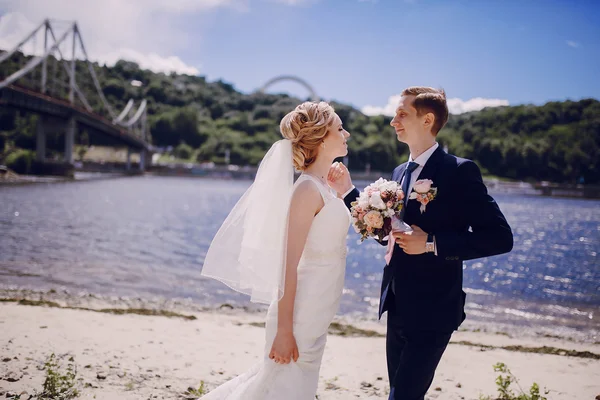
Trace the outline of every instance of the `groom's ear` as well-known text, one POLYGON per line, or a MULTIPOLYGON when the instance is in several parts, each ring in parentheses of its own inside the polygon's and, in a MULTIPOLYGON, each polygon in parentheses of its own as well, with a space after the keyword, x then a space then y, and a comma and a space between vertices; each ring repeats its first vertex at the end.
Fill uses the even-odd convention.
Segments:
POLYGON ((430 130, 433 128, 435 121, 435 117, 434 113, 430 112, 429 112, 425 114, 423 121, 426 128, 430 130))

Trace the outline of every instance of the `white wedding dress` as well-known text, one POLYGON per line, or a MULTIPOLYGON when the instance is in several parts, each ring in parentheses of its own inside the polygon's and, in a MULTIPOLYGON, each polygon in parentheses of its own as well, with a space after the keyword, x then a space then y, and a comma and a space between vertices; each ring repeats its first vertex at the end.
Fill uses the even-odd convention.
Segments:
POLYGON ((298 346, 299 356, 297 362, 292 361, 288 364, 278 364, 268 358, 277 329, 277 302, 272 302, 269 307, 266 319, 266 340, 262 360, 253 366, 248 371, 225 383, 201 398, 205 400, 315 400, 321 362, 327 338, 327 330, 338 309, 344 284, 346 260, 346 239, 351 219, 349 211, 342 200, 336 197, 332 190, 311 175, 301 174, 295 184, 308 179, 315 183, 322 195, 325 205, 315 217, 312 223, 298 267, 297 291, 295 299, 293 324, 294 334, 298 346))

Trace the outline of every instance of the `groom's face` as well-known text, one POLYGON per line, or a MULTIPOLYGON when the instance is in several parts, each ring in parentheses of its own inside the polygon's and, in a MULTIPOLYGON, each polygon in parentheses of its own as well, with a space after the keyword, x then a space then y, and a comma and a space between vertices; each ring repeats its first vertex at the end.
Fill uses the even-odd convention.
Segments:
POLYGON ((400 101, 396 110, 395 116, 390 124, 395 129, 398 140, 405 143, 411 142, 411 139, 419 136, 422 130, 422 125, 420 119, 417 114, 417 110, 413 107, 414 95, 408 95, 406 96, 402 96, 400 101))

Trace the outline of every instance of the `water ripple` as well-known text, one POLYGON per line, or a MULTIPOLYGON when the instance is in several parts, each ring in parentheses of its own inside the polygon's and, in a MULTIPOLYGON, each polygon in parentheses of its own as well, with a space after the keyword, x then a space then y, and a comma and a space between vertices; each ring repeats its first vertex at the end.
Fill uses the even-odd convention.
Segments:
MULTIPOLYGON (((109 180, 10 187, 0 187, 0 286, 17 285, 34 288, 49 288, 57 285, 78 290, 133 296, 187 297, 210 303, 228 302, 248 303, 246 298, 226 288, 218 282, 200 276, 202 262, 212 238, 229 211, 249 185, 250 181, 225 181, 184 178, 134 177, 109 180)), ((469 261, 464 264, 464 284, 468 299, 467 312, 470 318, 518 321, 539 324, 559 322, 573 327, 592 326, 597 330, 599 322, 593 311, 600 305, 600 267, 597 256, 600 245, 600 202, 503 194, 495 196, 515 233, 515 248, 510 254, 469 261)), ((371 240, 361 243, 351 228, 347 237, 348 253, 346 284, 340 312, 375 315, 383 266, 384 247, 371 240)))

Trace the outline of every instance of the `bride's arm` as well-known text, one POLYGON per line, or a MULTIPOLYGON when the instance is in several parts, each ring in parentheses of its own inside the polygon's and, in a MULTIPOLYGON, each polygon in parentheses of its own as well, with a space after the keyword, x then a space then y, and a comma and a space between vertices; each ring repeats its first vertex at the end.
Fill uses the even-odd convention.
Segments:
POLYGON ((288 231, 287 244, 287 253, 284 290, 284 295, 279 302, 279 306, 278 313, 279 317, 278 324, 278 329, 285 331, 292 331, 293 321, 293 313, 297 282, 297 267, 305 245, 309 230, 315 215, 323 205, 323 200, 315 184, 309 181, 306 181, 299 184, 293 195, 290 207, 288 231))
POLYGON ((297 350, 293 336, 293 326, 294 304, 297 286, 297 269, 313 219, 324 204, 323 200, 315 184, 309 181, 299 183, 293 195, 290 206, 287 245, 287 250, 285 271, 284 294, 278 304, 278 330, 271 354, 276 361, 280 359, 284 363, 290 362, 290 358, 297 359, 297 350))

